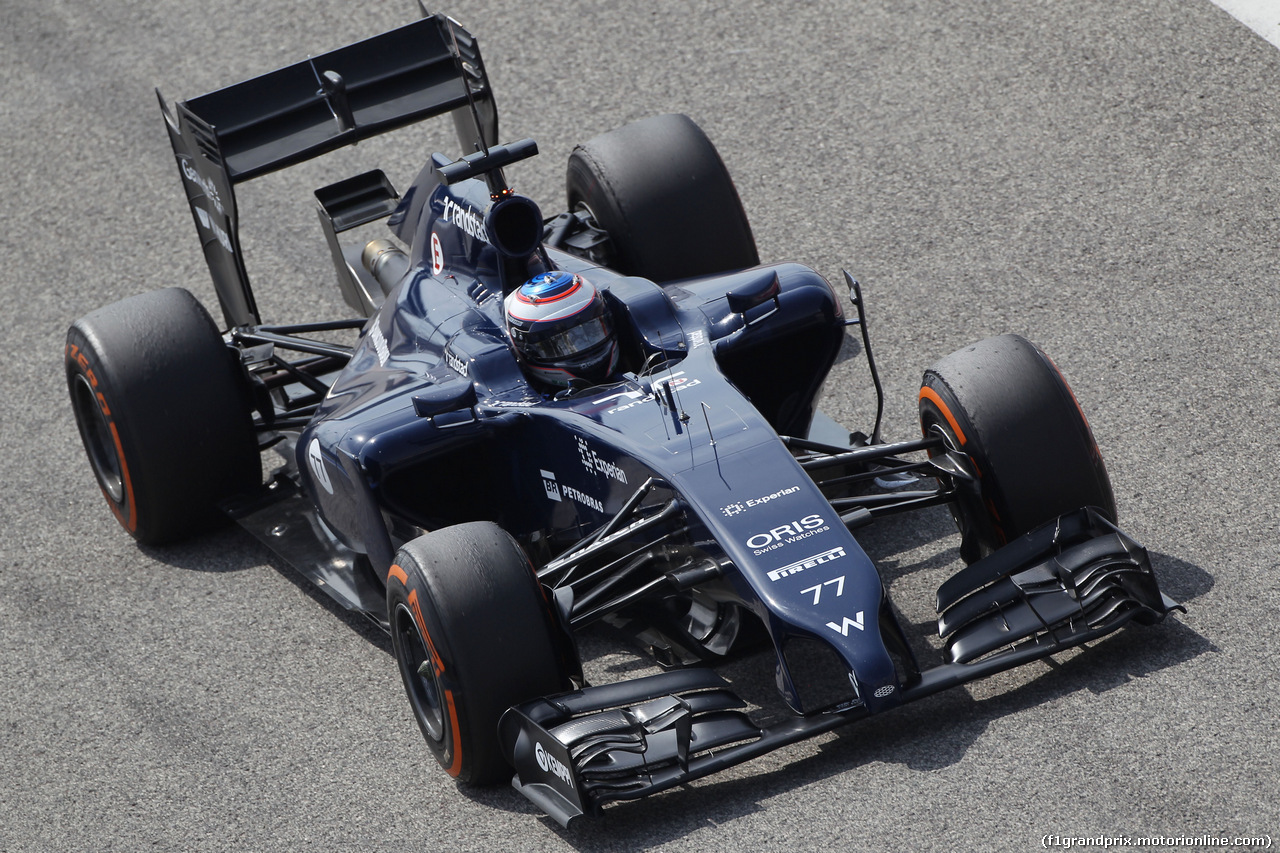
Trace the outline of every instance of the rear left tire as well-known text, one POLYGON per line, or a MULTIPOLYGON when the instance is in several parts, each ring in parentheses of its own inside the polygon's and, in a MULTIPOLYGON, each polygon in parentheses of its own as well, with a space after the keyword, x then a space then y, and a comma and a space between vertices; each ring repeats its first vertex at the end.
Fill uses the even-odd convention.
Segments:
POLYGON ((246 383, 232 350, 227 347, 207 311, 190 293, 177 287, 134 296, 97 310, 77 320, 69 329, 65 351, 65 372, 76 422, 98 485, 120 524, 142 544, 173 542, 227 521, 218 504, 261 486, 261 464, 246 383))

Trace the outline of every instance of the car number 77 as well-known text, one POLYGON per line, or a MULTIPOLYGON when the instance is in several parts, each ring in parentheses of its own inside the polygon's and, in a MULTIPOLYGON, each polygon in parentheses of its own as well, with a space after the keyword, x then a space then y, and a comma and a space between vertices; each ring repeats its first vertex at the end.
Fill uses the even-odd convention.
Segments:
POLYGON ((836 597, 842 596, 845 576, 843 576, 829 580, 817 585, 801 590, 801 594, 813 593, 814 597, 813 603, 815 606, 819 604, 823 587, 834 584, 836 585, 836 597))

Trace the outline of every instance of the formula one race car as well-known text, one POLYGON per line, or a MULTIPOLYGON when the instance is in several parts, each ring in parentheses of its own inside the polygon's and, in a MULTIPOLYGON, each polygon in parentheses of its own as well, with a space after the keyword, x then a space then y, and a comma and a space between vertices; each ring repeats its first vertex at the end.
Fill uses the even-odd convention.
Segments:
POLYGON ((98 482, 119 522, 142 543, 166 543, 234 518, 340 603, 388 630, 409 700, 430 750, 451 775, 468 784, 506 779, 561 824, 615 801, 642 797, 900 704, 1093 640, 1130 622, 1156 623, 1177 605, 1159 592, 1145 549, 1118 529, 1110 481, 1087 423, 1061 374, 1039 348, 1015 334, 984 340, 927 369, 918 400, 922 438, 886 444, 877 418, 868 435, 839 427, 815 407, 850 326, 856 328, 883 411, 859 285, 845 272, 854 318, 825 278, 801 264, 760 265, 747 218, 719 154, 691 119, 673 114, 644 120, 580 144, 568 158, 568 211, 552 218, 506 184, 503 169, 537 152, 532 139, 500 145, 494 99, 476 41, 452 19, 432 15, 391 32, 170 107, 160 98, 173 149, 220 303, 224 332, 187 290, 169 289, 129 298, 86 315, 69 329, 65 366, 77 424, 98 482), (403 195, 377 170, 317 190, 319 215, 351 318, 285 326, 263 323, 242 263, 234 186, 393 128, 451 113, 465 157, 435 156, 403 195), (918 663, 875 566, 850 532, 885 515, 941 505, 951 507, 966 564, 936 594, 942 663, 918 663), (587 685, 574 637, 602 619, 639 639, 663 672, 617 683, 587 685), (758 723, 715 665, 762 646, 773 651, 785 718, 758 723), (385 220, 390 232, 362 246, 347 233, 385 220), (286 462, 263 478, 262 452, 270 448, 286 462))

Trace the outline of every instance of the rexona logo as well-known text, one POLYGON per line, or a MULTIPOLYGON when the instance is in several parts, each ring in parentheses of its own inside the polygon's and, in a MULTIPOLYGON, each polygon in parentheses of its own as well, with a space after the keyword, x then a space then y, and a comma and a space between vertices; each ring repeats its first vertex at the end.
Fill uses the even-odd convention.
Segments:
POLYGON ((452 224, 472 237, 487 243, 488 241, 482 217, 478 212, 471 208, 460 205, 451 198, 446 196, 443 200, 442 221, 452 224))
POLYGON ((535 758, 543 772, 554 774, 572 788, 575 787, 572 773, 565 765, 545 750, 542 744, 538 742, 535 747, 535 758))
POLYGON ((821 516, 812 513, 799 520, 780 525, 767 532, 754 534, 744 542, 757 556, 806 538, 828 531, 830 528, 821 516))

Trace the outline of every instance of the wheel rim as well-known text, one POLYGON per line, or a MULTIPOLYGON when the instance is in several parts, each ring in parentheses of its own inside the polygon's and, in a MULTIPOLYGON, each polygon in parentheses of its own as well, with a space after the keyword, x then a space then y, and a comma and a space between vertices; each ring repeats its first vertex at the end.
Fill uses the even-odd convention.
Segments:
POLYGON ((124 498, 122 467, 110 427, 100 407, 95 393, 84 374, 76 374, 73 397, 76 419, 86 450, 97 479, 101 486, 115 503, 120 504, 124 498))
POLYGON ((421 723, 428 737, 437 742, 442 742, 444 738, 444 717, 441 699, 442 691, 430 656, 413 616, 404 605, 400 603, 397 607, 394 629, 397 640, 398 661, 411 705, 417 718, 421 723))
MULTIPOLYGON (((947 506, 961 537, 960 555, 966 563, 971 563, 993 552, 994 548, 988 541, 993 534, 987 532, 981 521, 987 511, 978 497, 967 493, 964 485, 947 475, 940 472, 935 475, 939 481, 956 492, 956 496, 947 506)), ((933 412, 922 416, 922 429, 925 436, 941 434, 949 451, 959 450, 960 443, 943 417, 933 412)), ((938 451, 930 450, 930 456, 935 455, 938 451)))

